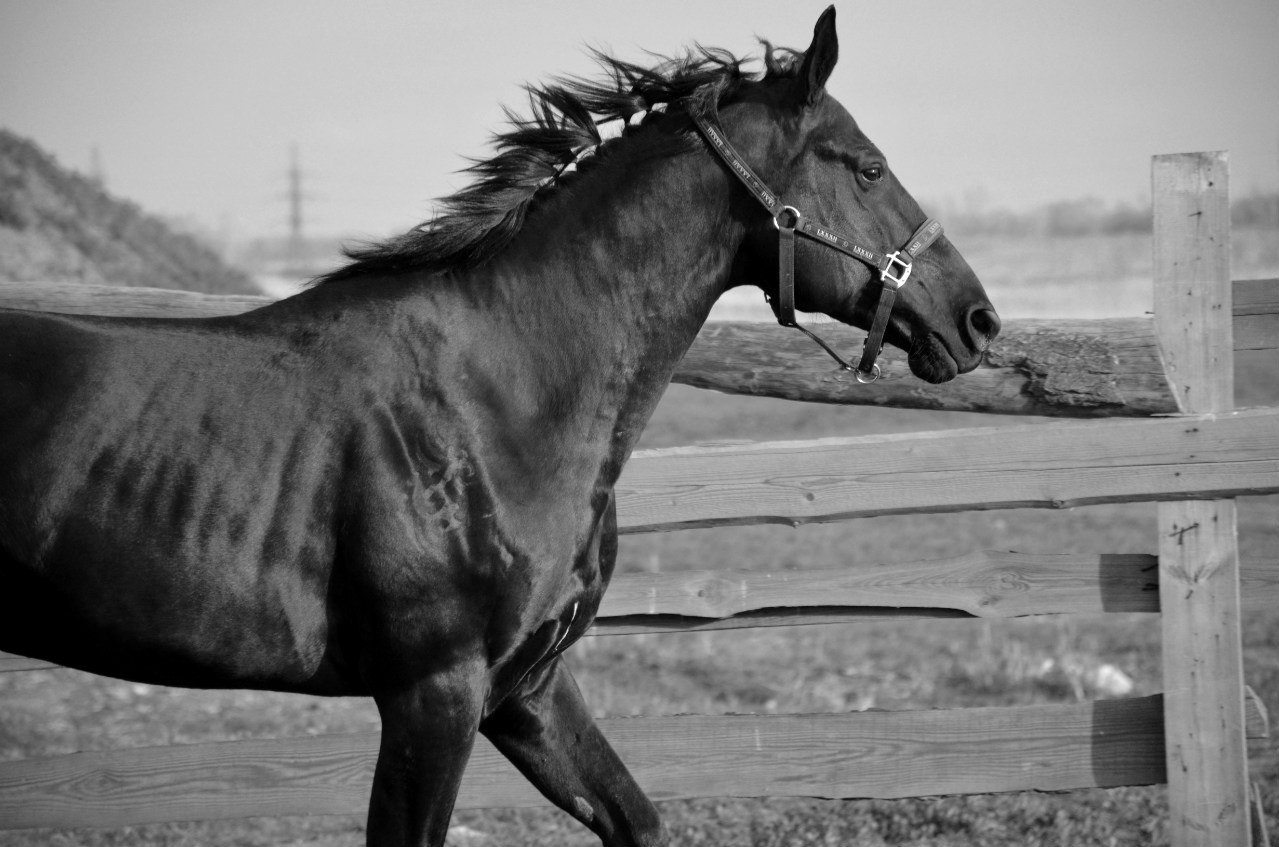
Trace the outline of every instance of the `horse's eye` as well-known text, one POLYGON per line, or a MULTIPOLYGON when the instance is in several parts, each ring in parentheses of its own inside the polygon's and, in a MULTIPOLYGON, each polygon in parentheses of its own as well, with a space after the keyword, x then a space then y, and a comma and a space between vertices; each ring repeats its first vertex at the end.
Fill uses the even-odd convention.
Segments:
POLYGON ((877 182, 883 178, 883 169, 878 166, 866 167, 860 171, 861 176, 868 182, 877 182))

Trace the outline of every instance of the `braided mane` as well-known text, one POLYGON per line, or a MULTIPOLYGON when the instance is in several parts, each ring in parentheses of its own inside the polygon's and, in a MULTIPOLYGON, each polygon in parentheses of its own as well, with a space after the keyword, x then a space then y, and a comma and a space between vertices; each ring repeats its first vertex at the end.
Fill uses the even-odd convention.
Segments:
POLYGON ((597 52, 593 54, 605 73, 601 81, 565 77, 548 84, 528 87, 529 115, 521 116, 506 110, 511 127, 493 137, 494 156, 476 161, 464 171, 477 176, 473 183, 439 202, 442 211, 435 218, 384 242, 345 249, 351 263, 317 280, 317 284, 377 272, 466 270, 483 264, 501 251, 520 230, 532 205, 590 169, 591 159, 608 147, 628 142, 631 130, 671 106, 683 103, 695 108, 729 97, 744 81, 795 74, 801 54, 764 43, 765 73, 753 75, 742 69, 745 61, 724 50, 698 47, 677 58, 662 58, 650 69, 597 52), (624 128, 620 137, 605 139, 599 127, 619 120, 624 128))

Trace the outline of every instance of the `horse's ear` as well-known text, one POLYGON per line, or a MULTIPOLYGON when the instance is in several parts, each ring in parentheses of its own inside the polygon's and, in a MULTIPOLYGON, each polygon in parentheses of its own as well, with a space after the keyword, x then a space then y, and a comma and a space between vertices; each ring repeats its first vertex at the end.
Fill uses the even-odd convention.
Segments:
POLYGON ((836 8, 831 4, 823 13, 815 25, 813 40, 804 57, 799 76, 803 91, 804 103, 811 105, 820 97, 838 59, 838 42, 835 26, 836 8))

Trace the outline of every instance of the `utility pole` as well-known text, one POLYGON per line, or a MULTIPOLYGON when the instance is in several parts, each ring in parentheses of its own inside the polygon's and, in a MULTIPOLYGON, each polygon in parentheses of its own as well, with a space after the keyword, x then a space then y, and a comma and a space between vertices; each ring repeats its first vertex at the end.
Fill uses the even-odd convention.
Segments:
POLYGON ((290 164, 288 172, 289 225, 288 262, 290 269, 302 269, 305 265, 305 246, 303 230, 303 211, 302 174, 299 163, 298 147, 295 142, 291 147, 290 164))

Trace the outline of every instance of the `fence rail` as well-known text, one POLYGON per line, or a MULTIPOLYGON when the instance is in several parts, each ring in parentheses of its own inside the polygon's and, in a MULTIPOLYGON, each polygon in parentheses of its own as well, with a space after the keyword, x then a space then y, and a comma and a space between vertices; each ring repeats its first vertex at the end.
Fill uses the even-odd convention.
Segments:
MULTIPOLYGON (((656 801, 714 796, 763 797, 883 798, 1159 784, 1166 781, 1161 695, 1148 697, 1057 705, 799 715, 677 716, 603 719, 598 723, 646 792, 656 801)), ((236 741, 101 751, 7 763, 0 770, 0 825, 9 828, 134 825, 182 820, 313 814, 362 814, 366 808, 378 745, 378 733, 350 733, 296 738, 236 741)), ((483 738, 478 738, 457 803, 457 808, 522 807, 546 804, 536 790, 483 738)), ((1249 701, 1249 737, 1268 737, 1265 712, 1254 699, 1249 701)))
MULTIPOLYGON (((771 324, 731 322, 706 325, 673 376, 676 383, 726 392, 815 402, 958 411, 1085 418, 1132 417, 1176 413, 1178 409, 1165 373, 1151 316, 1094 320, 1009 319, 992 345, 982 366, 960 379, 941 385, 928 385, 910 374, 903 352, 887 347, 879 360, 885 377, 868 386, 813 356, 811 342, 792 330, 771 324)), ((156 289, 55 283, 0 283, 0 306, 56 312, 137 317, 215 317, 236 314, 270 304, 272 298, 241 295, 212 295, 156 289)), ((1235 350, 1276 349, 1279 345, 1279 279, 1235 280, 1234 284, 1235 350)))
POLYGON ((1231 497, 1279 492, 1279 409, 1266 409, 1139 421, 1077 422, 708 447, 676 448, 637 452, 616 485, 620 528, 627 532, 755 523, 799 524, 889 514, 1012 508, 1063 508, 1100 503, 1231 497))
MULTIPOLYGON (((972 553, 952 559, 821 571, 621 574, 607 593, 592 634, 685 631, 860 620, 1117 612, 1160 612, 1164 625, 1165 695, 1069 705, 817 715, 689 716, 605 720, 601 725, 652 797, 745 796, 898 797, 1169 782, 1174 845, 1246 844, 1255 796, 1248 788, 1244 738, 1269 735, 1265 707, 1245 691, 1238 655, 1240 610, 1273 609, 1279 598, 1279 568, 1274 561, 1237 561, 1231 497, 1279 492, 1279 408, 1232 411, 1229 361, 1235 351, 1279 348, 1279 280, 1230 281, 1220 247, 1229 240, 1220 154, 1156 158, 1156 317, 1093 321, 1009 321, 981 369, 947 386, 927 386, 910 376, 900 354, 888 356, 882 381, 864 387, 821 364, 801 338, 779 327, 717 324, 704 330, 675 377, 682 383, 727 391, 830 402, 1084 418, 1137 417, 810 441, 677 448, 636 453, 618 484, 619 523, 625 533, 753 523, 800 524, 882 514, 1160 501, 1161 535, 1185 542, 1152 555, 972 553)), ((362 734, 118 750, 0 763, 0 827, 124 825, 201 818, 364 812, 377 738, 362 734)), ((89 314, 216 316, 264 305, 265 299, 81 286, 0 286, 0 305, 89 314)), ((472 760, 458 807, 532 805, 544 802, 500 756, 481 742, 472 760)), ((49 667, 46 663, 0 654, 0 671, 49 667)))
MULTIPOLYGON (((590 635, 602 636, 683 631, 689 632, 878 620, 922 620, 971 617, 1001 619, 1039 615, 1160 612, 1158 557, 1146 554, 1036 554, 984 551, 954 558, 891 564, 851 563, 840 568, 776 571, 680 571, 620 574, 608 588, 590 635)), ((1262 612, 1279 607, 1279 568, 1274 560, 1257 559, 1240 563, 1243 610, 1262 612)), ((58 667, 51 663, 0 652, 0 672, 58 667)))

